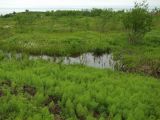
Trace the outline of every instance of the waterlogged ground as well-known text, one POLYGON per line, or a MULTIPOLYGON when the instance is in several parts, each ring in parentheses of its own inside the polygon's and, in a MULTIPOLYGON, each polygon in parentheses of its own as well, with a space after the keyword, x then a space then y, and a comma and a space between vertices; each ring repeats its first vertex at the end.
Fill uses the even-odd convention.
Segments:
POLYGON ((160 120, 160 82, 159 78, 160 74, 160 19, 159 14, 153 15, 153 22, 152 31, 146 34, 143 40, 134 45, 127 43, 127 36, 124 30, 122 21, 123 11, 117 12, 108 11, 108 13, 112 15, 109 19, 105 19, 106 23, 102 24, 102 16, 99 14, 94 15, 89 13, 77 14, 63 11, 58 13, 49 12, 43 13, 37 12, 31 12, 21 13, 0 17, 0 48, 4 52, 0 51, 0 120, 85 120, 160 120), (114 70, 118 60, 122 65, 120 69, 125 72, 114 70), (96 69, 98 68, 111 68, 109 69, 96 69))
POLYGON ((71 21, 72 16, 62 16, 64 15, 56 16, 48 15, 45 13, 31 13, 21 13, 5 18, 0 18, 0 49, 9 52, 13 52, 31 54, 37 55, 60 56, 67 56, 78 55, 89 52, 98 53, 109 53, 111 52, 116 59, 121 61, 123 67, 121 70, 134 73, 140 73, 154 76, 159 78, 160 74, 160 41, 160 19, 159 15, 153 15, 153 23, 152 30, 146 34, 143 40, 139 41, 139 43, 135 45, 132 45, 127 42, 127 35, 124 30, 121 16, 123 16, 123 13, 114 13, 113 17, 110 20, 106 21, 106 25, 104 26, 101 25, 101 16, 83 16, 76 15, 71 21), (21 20, 25 23, 21 25, 17 20, 19 18, 24 18, 21 20), (33 22, 29 23, 28 22, 30 18, 33 22), (101 31, 101 26, 103 29, 105 31, 101 31), (31 19, 35 17, 37 19, 31 19))

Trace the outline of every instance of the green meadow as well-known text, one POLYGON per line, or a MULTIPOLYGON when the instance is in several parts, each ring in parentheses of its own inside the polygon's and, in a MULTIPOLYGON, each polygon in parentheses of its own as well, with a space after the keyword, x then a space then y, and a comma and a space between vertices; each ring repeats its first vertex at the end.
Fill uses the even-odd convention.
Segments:
POLYGON ((123 24, 123 20, 126 13, 125 11, 116 11, 108 10, 94 9, 90 11, 64 11, 32 12, 28 11, 19 13, 8 14, 0 17, 0 101, 0 120, 160 120, 160 50, 160 11, 154 11, 150 12, 153 18, 152 20, 151 31, 146 33, 144 37, 136 44, 131 44, 127 41, 128 37, 125 28, 123 24), (29 55, 68 56, 78 56, 86 52, 91 52, 98 56, 100 56, 105 53, 112 54, 115 61, 120 61, 120 65, 115 70, 107 69, 100 69, 77 64, 73 65, 67 65, 60 63, 56 63, 43 60, 29 60, 29 55), (22 53, 22 58, 14 58, 15 53, 22 53), (6 54, 6 53, 11 53, 14 55, 9 59, 6 54))
POLYGON ((152 30, 146 34, 139 44, 133 45, 129 44, 127 40, 127 35, 122 22, 125 13, 122 11, 117 12, 113 12, 109 10, 105 11, 98 10, 94 10, 90 13, 77 11, 63 11, 40 13, 32 12, 20 13, 6 16, 0 18, 0 27, 1 31, 0 42, 0 46, 1 50, 17 53, 18 52, 29 54, 38 55, 61 56, 67 56, 78 55, 87 52, 93 52, 97 54, 110 53, 114 54, 114 58, 120 60, 124 66, 123 71, 135 72, 146 73, 155 76, 159 76, 160 68, 159 70, 160 64, 160 41, 159 43, 160 35, 160 18, 159 13, 153 15, 152 30), (105 12, 106 16, 103 15, 105 12))

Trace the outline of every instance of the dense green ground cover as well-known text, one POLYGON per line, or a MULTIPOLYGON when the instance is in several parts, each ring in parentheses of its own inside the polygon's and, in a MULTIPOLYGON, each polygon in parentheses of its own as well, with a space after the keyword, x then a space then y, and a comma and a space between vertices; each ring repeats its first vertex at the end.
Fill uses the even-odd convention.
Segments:
POLYGON ((140 72, 150 74, 155 76, 159 76, 160 72, 160 24, 160 20, 159 13, 153 15, 153 22, 152 31, 148 33, 140 43, 136 45, 130 45, 127 41, 127 36, 124 29, 122 22, 124 13, 123 11, 115 12, 110 11, 110 10, 105 13, 102 11, 96 10, 92 12, 81 12, 67 11, 39 13, 31 12, 21 13, 14 15, 9 16, 9 15, 0 18, 0 49, 3 49, 4 51, 17 52, 23 52, 29 54, 45 54, 53 56, 54 55, 67 55, 67 56, 80 54, 86 52, 94 52, 98 54, 106 52, 113 52, 115 59, 120 59, 123 65, 122 70, 132 72, 140 72))
POLYGON ((160 72, 160 18, 159 14, 153 14, 153 22, 152 31, 146 34, 143 40, 138 43, 139 44, 132 45, 127 42, 127 36, 123 27, 122 20, 125 13, 122 11, 117 12, 107 11, 107 16, 100 10, 93 10, 93 12, 68 11, 63 11, 54 13, 50 12, 42 13, 27 12, 14 15, 8 15, 0 17, 0 48, 1 50, 15 53, 20 52, 24 53, 22 58, 14 58, 8 59, 6 55, 0 50, 0 120, 85 120, 160 120, 160 82, 158 78, 136 74, 125 73, 106 69, 102 70, 78 65, 63 65, 40 60, 28 60, 28 54, 40 55, 40 54, 64 56, 78 55, 85 52, 92 52, 99 54, 113 52, 114 58, 120 60, 123 66, 122 66, 121 70, 141 73, 141 72, 157 76, 159 76, 160 72))
POLYGON ((28 61, 27 59, 13 60, 3 59, 0 63, 0 120, 64 120, 74 120, 78 119, 83 120, 97 120, 95 119, 104 120, 160 120, 160 84, 159 80, 151 77, 147 77, 138 75, 119 72, 107 70, 102 70, 76 65, 70 66, 41 61, 28 61))

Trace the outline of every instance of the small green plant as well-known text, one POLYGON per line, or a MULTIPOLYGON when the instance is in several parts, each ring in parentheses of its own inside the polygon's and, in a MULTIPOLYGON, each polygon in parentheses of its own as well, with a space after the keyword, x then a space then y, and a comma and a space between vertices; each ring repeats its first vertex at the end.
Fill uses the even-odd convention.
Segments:
POLYGON ((76 110, 78 117, 86 117, 87 113, 87 108, 82 106, 80 103, 78 104, 77 105, 76 110))

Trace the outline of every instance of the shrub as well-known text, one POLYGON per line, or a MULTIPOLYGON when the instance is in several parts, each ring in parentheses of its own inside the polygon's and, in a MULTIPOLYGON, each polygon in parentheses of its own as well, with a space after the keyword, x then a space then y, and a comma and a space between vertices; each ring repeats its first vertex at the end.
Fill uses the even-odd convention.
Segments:
POLYGON ((131 11, 127 12, 125 16, 123 21, 125 29, 126 29, 128 34, 128 38, 129 42, 133 44, 133 43, 137 43, 139 40, 143 39, 143 38, 146 33, 147 32, 151 30, 151 26, 152 20, 151 14, 149 12, 148 8, 148 4, 145 2, 141 2, 143 3, 135 3, 135 6, 131 11))

